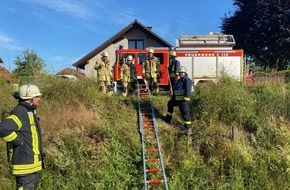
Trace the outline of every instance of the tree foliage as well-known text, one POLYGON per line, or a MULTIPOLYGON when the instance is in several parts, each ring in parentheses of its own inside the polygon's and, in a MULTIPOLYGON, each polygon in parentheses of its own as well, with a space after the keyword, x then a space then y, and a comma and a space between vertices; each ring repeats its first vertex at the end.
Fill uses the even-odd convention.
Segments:
POLYGON ((37 52, 33 50, 32 50, 27 49, 23 51, 23 55, 21 56, 16 56, 16 60, 14 62, 15 66, 16 64, 16 69, 12 72, 17 76, 37 76, 45 73, 44 67, 45 69, 45 64, 42 58, 38 57, 37 52))
POLYGON ((289 0, 234 0, 234 4, 236 8, 235 12, 226 15, 222 20, 222 32, 232 34, 235 36, 236 42, 236 47, 239 48, 244 49, 245 54, 254 60, 255 64, 265 67, 277 69, 278 70, 285 69, 290 62, 290 4, 289 0))

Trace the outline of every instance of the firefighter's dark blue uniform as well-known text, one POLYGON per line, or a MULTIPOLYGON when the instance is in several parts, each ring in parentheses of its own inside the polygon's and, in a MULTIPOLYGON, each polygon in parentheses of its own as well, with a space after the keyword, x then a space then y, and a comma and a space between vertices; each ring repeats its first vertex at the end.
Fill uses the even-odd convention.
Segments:
POLYGON ((174 57, 170 59, 172 60, 171 61, 169 65, 168 70, 170 77, 170 81, 172 86, 174 85, 176 81, 175 82, 175 78, 178 74, 177 72, 180 68, 180 62, 174 57))
POLYGON ((173 94, 172 98, 168 101, 168 105, 167 103, 168 110, 167 114, 165 118, 165 122, 170 123, 171 121, 175 105, 176 106, 178 106, 184 120, 184 125, 185 129, 190 129, 191 127, 191 119, 189 105, 191 92, 193 83, 191 79, 186 75, 185 76, 180 78, 175 84, 173 87, 173 94))

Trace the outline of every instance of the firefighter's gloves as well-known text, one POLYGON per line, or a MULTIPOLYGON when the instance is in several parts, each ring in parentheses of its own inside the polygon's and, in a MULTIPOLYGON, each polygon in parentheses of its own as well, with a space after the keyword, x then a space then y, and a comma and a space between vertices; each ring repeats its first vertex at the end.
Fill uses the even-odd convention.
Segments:
POLYGON ((184 97, 183 100, 186 101, 190 101, 190 97, 184 97))

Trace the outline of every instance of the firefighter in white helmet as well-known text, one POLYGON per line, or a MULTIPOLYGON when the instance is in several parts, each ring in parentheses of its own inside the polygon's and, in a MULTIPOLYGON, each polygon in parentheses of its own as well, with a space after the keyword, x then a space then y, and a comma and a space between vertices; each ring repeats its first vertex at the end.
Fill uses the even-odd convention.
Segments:
POLYGON ((127 60, 129 68, 130 68, 130 80, 128 84, 128 93, 133 94, 137 87, 136 88, 137 80, 137 72, 136 67, 133 61, 133 57, 132 56, 132 60, 127 60))
POLYGON ((151 47, 150 49, 149 47, 146 60, 143 62, 142 67, 142 77, 146 79, 151 87, 152 87, 153 93, 153 94, 157 95, 159 92, 158 81, 158 77, 160 80, 161 76, 161 73, 159 60, 154 56, 154 51, 151 47))
POLYGON ((179 77, 180 77, 173 87, 173 94, 167 105, 168 111, 167 109, 167 114, 164 120, 165 122, 169 123, 171 122, 175 106, 178 106, 184 120, 184 129, 188 131, 189 132, 191 132, 191 127, 192 121, 191 123, 190 108, 190 103, 189 105, 193 83, 191 79, 187 76, 187 70, 182 65, 177 72, 179 73, 179 77))
POLYGON ((106 51, 104 51, 101 55, 102 57, 96 61, 95 67, 94 67, 97 72, 97 77, 101 92, 105 95, 108 91, 109 94, 112 94, 112 85, 111 81, 113 77, 112 68, 110 65, 109 57, 108 59, 109 53, 106 51))
POLYGON ((178 71, 180 67, 180 63, 176 58, 177 56, 175 51, 170 51, 170 62, 168 68, 168 70, 170 78, 170 83, 172 87, 173 87, 176 81, 176 77, 178 76, 178 72, 176 71, 178 71))
POLYGON ((122 82, 123 89, 122 96, 125 97, 126 97, 128 92, 128 89, 132 88, 131 87, 130 78, 131 80, 130 64, 132 63, 133 59, 132 55, 128 55, 126 59, 126 63, 124 64, 122 64, 120 71, 120 79, 122 82))
POLYGON ((40 173, 44 166, 43 161, 44 156, 42 146, 42 136, 38 118, 36 114, 36 110, 39 104, 41 94, 38 87, 29 83, 28 85, 23 85, 19 88, 18 92, 13 93, 14 98, 18 99, 18 105, 12 110, 11 114, 0 123, 0 137, 4 139, 7 143, 7 147, 8 161, 10 165, 12 175, 16 176, 16 189, 26 189, 33 190, 37 189, 40 177, 40 173))

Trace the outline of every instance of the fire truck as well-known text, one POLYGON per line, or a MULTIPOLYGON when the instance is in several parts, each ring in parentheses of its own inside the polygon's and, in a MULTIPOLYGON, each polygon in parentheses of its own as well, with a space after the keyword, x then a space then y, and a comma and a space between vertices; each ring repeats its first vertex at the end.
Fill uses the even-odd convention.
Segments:
MULTIPOLYGON (((159 86, 168 89, 169 85, 169 74, 167 69, 169 64, 169 55, 170 51, 175 51, 177 55, 177 58, 180 62, 187 70, 187 74, 193 81, 195 86, 196 85, 201 82, 211 81, 216 82, 221 75, 226 74, 240 81, 244 80, 244 72, 243 49, 233 49, 235 42, 233 35, 229 35, 218 33, 210 33, 206 35, 183 35, 178 39, 176 39, 176 48, 165 48, 155 47, 154 56, 158 58, 160 63, 160 67, 162 74, 162 78, 160 79, 159 86)), ((142 74, 142 64, 147 55, 147 50, 133 49, 120 49, 116 51, 116 61, 113 67, 114 73, 114 81, 120 81, 120 68, 123 63, 125 63, 128 55, 132 55, 134 59, 134 63, 136 67, 138 76, 141 78, 142 74)))

